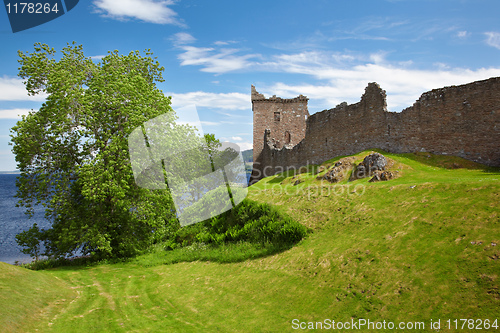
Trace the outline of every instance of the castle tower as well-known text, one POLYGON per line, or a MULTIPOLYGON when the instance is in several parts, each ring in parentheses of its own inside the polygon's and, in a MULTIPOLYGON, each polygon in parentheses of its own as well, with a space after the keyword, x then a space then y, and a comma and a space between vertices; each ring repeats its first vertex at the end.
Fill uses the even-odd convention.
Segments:
POLYGON ((254 168, 262 165, 261 154, 265 143, 264 138, 265 131, 269 130, 267 137, 268 142, 272 143, 276 148, 280 149, 284 147, 292 147, 299 143, 305 136, 306 128, 306 121, 309 116, 307 104, 308 100, 306 96, 300 95, 292 99, 284 99, 274 96, 266 99, 264 95, 257 92, 255 86, 251 85, 251 96, 253 115, 253 154, 254 168))

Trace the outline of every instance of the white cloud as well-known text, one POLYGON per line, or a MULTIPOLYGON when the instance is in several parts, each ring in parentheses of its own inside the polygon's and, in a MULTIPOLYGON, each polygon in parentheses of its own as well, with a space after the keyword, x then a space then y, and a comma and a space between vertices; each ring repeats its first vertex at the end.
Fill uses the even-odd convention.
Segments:
POLYGON ((21 119, 21 115, 26 115, 32 110, 28 109, 8 109, 4 110, 0 110, 0 119, 21 119))
POLYGON ((181 66, 187 66, 191 65, 198 66, 202 66, 201 71, 211 73, 220 74, 238 70, 247 69, 253 64, 249 59, 260 57, 258 54, 247 54, 243 55, 237 54, 242 50, 231 48, 219 48, 219 46, 224 46, 235 42, 231 41, 217 41, 213 43, 217 47, 198 47, 191 45, 196 39, 188 33, 182 32, 174 35, 170 38, 175 46, 184 52, 178 55, 178 57, 181 62, 181 66))
POLYGON ((229 142, 234 143, 238 145, 240 149, 240 151, 248 150, 253 148, 253 143, 248 141, 242 141, 244 140, 238 137, 232 137, 228 138, 226 137, 222 137, 218 139, 221 141, 219 142, 229 142), (236 141, 241 141, 239 142, 234 142, 236 141))
POLYGON ((212 44, 219 46, 223 46, 231 44, 238 43, 235 41, 216 41, 212 44))
POLYGON ((106 56, 107 55, 97 55, 95 56, 91 56, 89 57, 93 60, 100 60, 106 56))
MULTIPOLYGON (((178 56, 183 66, 192 65, 202 66, 202 71, 220 74, 236 70, 299 74, 313 77, 317 83, 308 83, 291 85, 279 82, 267 87, 262 92, 287 98, 303 94, 310 98, 310 110, 331 108, 344 101, 351 103, 358 102, 368 82, 376 82, 387 91, 388 110, 398 111, 413 104, 423 92, 446 86, 464 84, 493 77, 500 76, 500 68, 483 68, 473 69, 452 67, 447 64, 437 62, 429 68, 417 68, 411 59, 392 62, 386 59, 389 53, 382 51, 366 54, 350 52, 308 51, 297 53, 287 53, 272 55, 263 60, 261 55, 251 54, 240 54, 241 50, 195 47, 191 45, 184 45, 180 47, 184 52, 178 56)), ((199 92, 178 95, 177 99, 198 99, 203 106, 233 109, 249 109, 249 97, 245 94, 236 94, 229 96, 199 92)), ((500 49, 500 33, 487 33, 489 44, 500 49)), ((257 87, 259 91, 263 88, 257 87)))
POLYGON ((178 58, 181 62, 181 66, 194 65, 203 67, 200 71, 212 73, 220 74, 249 68, 253 63, 249 60, 260 56, 256 54, 238 55, 239 49, 233 49, 223 48, 219 49, 199 47, 185 45, 180 47, 184 52, 179 55, 178 58))
POLYGON ((248 150, 253 148, 253 143, 251 142, 239 142, 236 144, 240 147, 240 151, 243 151, 248 150))
POLYGON ((295 55, 274 57, 274 62, 265 65, 276 71, 283 72, 309 75, 324 82, 317 84, 306 84, 290 85, 283 83, 277 83, 265 89, 271 94, 275 94, 283 97, 293 97, 299 94, 307 95, 311 100, 309 104, 325 108, 330 108, 344 101, 351 103, 358 102, 368 82, 378 82, 388 93, 388 110, 399 110, 412 104, 423 93, 429 90, 445 86, 463 84, 496 76, 500 76, 500 68, 482 68, 475 70, 460 68, 451 68, 441 65, 436 68, 426 70, 411 68, 411 62, 392 64, 385 60, 383 53, 357 58, 354 62, 350 60, 344 64, 340 64, 336 61, 328 61, 329 55, 317 52, 309 52, 295 55))
POLYGON ((486 32, 485 35, 487 36, 486 43, 490 46, 500 49, 500 33, 498 32, 486 32))
POLYGON ((185 25, 179 21, 177 17, 177 13, 168 7, 174 3, 173 1, 137 0, 94 0, 93 4, 97 7, 97 11, 105 16, 120 20, 125 20, 131 18, 157 24, 172 24, 181 26, 185 25))
POLYGON ((196 37, 195 39, 191 34, 185 32, 181 32, 172 36, 171 39, 174 43, 174 45, 179 46, 192 43, 192 42, 196 41, 196 37))
POLYGON ((195 105, 198 107, 204 107, 221 109, 232 110, 244 110, 250 108, 250 98, 249 94, 237 93, 214 93, 198 91, 199 92, 192 92, 179 94, 173 93, 168 95, 172 95, 172 105, 174 109, 189 105, 195 105))
POLYGON ((24 85, 22 80, 17 78, 12 78, 5 76, 0 78, 0 101, 45 101, 47 94, 40 94, 33 96, 29 96, 24 85))
POLYGON ((469 34, 467 31, 458 31, 457 33, 457 37, 463 39, 467 38, 469 34))

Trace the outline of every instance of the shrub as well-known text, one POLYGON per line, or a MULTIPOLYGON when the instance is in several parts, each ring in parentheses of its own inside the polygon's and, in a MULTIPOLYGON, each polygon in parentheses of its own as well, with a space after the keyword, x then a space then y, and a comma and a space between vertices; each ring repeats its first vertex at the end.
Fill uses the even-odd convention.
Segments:
POLYGON ((231 210, 217 216, 194 225, 184 227, 178 230, 173 241, 168 244, 168 248, 190 245, 196 242, 210 244, 217 244, 243 242, 267 244, 269 243, 281 246, 289 246, 298 242, 307 235, 307 228, 286 215, 279 212, 273 207, 267 204, 257 203, 250 200, 246 199, 231 210))

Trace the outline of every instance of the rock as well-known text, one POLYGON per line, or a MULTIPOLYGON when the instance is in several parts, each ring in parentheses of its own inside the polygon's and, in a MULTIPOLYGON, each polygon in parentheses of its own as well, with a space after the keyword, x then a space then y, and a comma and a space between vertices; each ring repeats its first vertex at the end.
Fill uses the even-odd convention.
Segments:
POLYGON ((337 183, 343 180, 347 174, 348 170, 353 166, 354 157, 348 157, 340 160, 336 162, 332 168, 326 172, 324 176, 320 177, 321 179, 326 180, 332 183, 337 183))
POLYGON ((364 178, 368 176, 367 174, 367 170, 364 164, 360 163, 357 167, 355 167, 351 175, 350 180, 354 180, 364 178))
POLYGON ((373 153, 365 157, 362 163, 369 171, 369 172, 378 171, 376 170, 383 171, 387 165, 387 161, 385 157, 381 154, 377 153, 373 153))
POLYGON ((388 171, 383 171, 385 172, 382 172, 381 176, 381 180, 383 181, 387 181, 393 178, 394 178, 394 174, 392 172, 388 171))
POLYGON ((317 168, 314 173, 315 175, 320 173, 326 169, 325 166, 321 166, 317 168))
POLYGON ((373 177, 373 178, 370 179, 369 182, 375 182, 380 181, 382 180, 380 176, 380 173, 375 173, 373 177))
POLYGON ((363 161, 354 169, 352 174, 350 180, 354 180, 373 176, 376 171, 384 171, 387 165, 387 161, 385 157, 381 154, 377 153, 373 153, 365 157, 363 161))
POLYGON ((395 177, 393 173, 389 171, 385 171, 381 172, 380 171, 376 171, 372 179, 369 180, 369 182, 383 181, 387 181, 395 177))

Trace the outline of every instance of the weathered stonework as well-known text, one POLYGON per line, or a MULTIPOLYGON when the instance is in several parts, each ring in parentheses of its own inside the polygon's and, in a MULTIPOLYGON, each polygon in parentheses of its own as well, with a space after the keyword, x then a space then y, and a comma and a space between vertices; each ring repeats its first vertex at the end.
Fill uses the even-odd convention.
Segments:
POLYGON ((500 166, 500 78, 493 78, 463 85, 447 87, 426 92, 411 106, 398 113, 386 111, 386 93, 375 83, 369 83, 359 103, 349 105, 343 103, 332 109, 319 112, 307 117, 307 98, 302 95, 293 99, 283 99, 274 97, 266 99, 252 87, 252 101, 254 116, 254 167, 251 182, 276 173, 310 164, 318 164, 337 156, 354 154, 364 150, 377 148, 394 153, 400 153, 424 151, 439 154, 446 154, 458 156, 490 166, 500 166), (280 112, 285 115, 282 123, 277 124, 274 119, 274 112, 280 112), (290 143, 284 146, 286 130, 291 133, 290 143))
POLYGON ((264 142, 277 149, 289 149, 296 145, 304 139, 306 130, 306 120, 309 115, 307 107, 308 98, 301 95, 292 99, 284 99, 274 96, 267 99, 263 95, 258 93, 252 84, 251 98, 253 113, 253 157, 254 165, 262 165, 263 162, 261 154, 264 148, 264 142), (268 133, 265 140, 264 133, 268 133))

